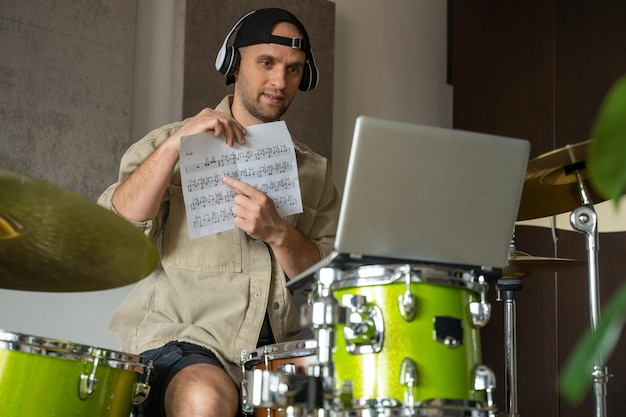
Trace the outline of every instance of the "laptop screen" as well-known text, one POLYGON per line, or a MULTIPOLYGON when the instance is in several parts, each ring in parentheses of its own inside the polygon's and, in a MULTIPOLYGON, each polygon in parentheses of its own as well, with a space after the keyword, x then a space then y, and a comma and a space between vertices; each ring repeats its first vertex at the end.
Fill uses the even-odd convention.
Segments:
POLYGON ((307 278, 323 267, 338 263, 365 264, 395 262, 447 264, 475 269, 505 268, 508 262, 509 248, 513 236, 531 144, 525 140, 467 131, 421 125, 360 115, 356 121, 340 214, 334 252, 330 255, 289 282, 287 286, 294 289, 303 285, 307 278))

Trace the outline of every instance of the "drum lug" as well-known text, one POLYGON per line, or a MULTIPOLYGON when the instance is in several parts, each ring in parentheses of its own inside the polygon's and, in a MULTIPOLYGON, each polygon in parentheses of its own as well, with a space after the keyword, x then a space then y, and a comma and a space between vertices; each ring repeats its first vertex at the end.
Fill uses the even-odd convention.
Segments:
POLYGON ((360 295, 346 294, 342 296, 342 304, 349 309, 349 313, 346 319, 346 326, 343 330, 347 351, 353 354, 358 354, 377 353, 381 351, 384 337, 384 328, 382 312, 378 306, 374 305, 368 305, 364 296, 360 295))
POLYGON ((481 285, 480 298, 481 298, 479 302, 471 302, 469 306, 470 314, 472 322, 474 328, 481 328, 487 325, 490 320, 491 314, 491 304, 486 301, 486 297, 487 285, 483 282, 481 285))
POLYGON ((475 328, 481 328, 487 325, 490 319, 491 313, 491 304, 482 302, 471 302, 469 306, 472 323, 475 328))
POLYGON ((410 358, 406 357, 401 361, 400 372, 400 384, 407 387, 404 401, 407 406, 412 410, 415 406, 414 390, 418 382, 418 371, 416 363, 410 358))
POLYGON ((133 404, 136 405, 140 404, 144 402, 148 396, 150 391, 150 385, 144 382, 137 382, 135 385, 133 399, 133 404))
POLYGON ((296 375, 296 367, 295 363, 285 363, 284 365, 280 366, 277 368, 277 372, 287 375, 296 375))
POLYGON ((132 401, 135 406, 144 402, 148 396, 150 391, 149 379, 153 366, 152 361, 149 361, 146 366, 146 372, 140 376, 137 382, 135 383, 133 397, 132 401))
POLYGON ((417 311, 416 300, 415 296, 411 293, 411 280, 412 280, 410 267, 403 272, 406 282, 406 288, 404 293, 398 296, 398 304, 401 316, 405 321, 409 322, 413 321, 416 315, 417 311))
POLYGON ((88 400, 95 391, 97 387, 98 382, 98 378, 96 376, 96 371, 98 366, 99 358, 98 356, 95 356, 93 362, 88 362, 85 367, 87 369, 80 375, 78 391, 80 400, 88 400), (91 368, 88 364, 92 364, 91 368))
POLYGON ((474 390, 479 391, 485 391, 486 395, 487 409, 493 409, 494 405, 493 392, 496 387, 496 380, 495 375, 492 370, 488 367, 481 364, 475 366, 473 373, 474 385, 474 390))

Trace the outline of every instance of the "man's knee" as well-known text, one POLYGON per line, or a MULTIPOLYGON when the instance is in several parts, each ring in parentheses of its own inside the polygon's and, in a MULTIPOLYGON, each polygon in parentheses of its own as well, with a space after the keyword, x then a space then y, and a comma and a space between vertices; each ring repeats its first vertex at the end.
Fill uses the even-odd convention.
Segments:
POLYGON ((206 364, 196 364, 185 368, 178 372, 171 381, 166 391, 165 400, 165 408, 168 417, 185 416, 235 416, 239 408, 238 399, 238 391, 229 376, 222 370, 214 366, 206 364))

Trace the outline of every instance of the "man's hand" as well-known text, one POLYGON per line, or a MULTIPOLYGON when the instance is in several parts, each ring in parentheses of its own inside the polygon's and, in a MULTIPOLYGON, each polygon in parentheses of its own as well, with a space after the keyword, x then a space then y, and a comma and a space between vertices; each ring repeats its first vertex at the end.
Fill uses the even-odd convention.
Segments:
POLYGON ((234 221, 237 226, 252 238, 266 242, 271 248, 277 260, 288 278, 293 278, 312 265, 320 259, 320 254, 314 242, 306 237, 279 215, 272 199, 265 194, 246 183, 225 175, 222 181, 236 191, 235 204, 232 210, 236 217, 234 221))
POLYGON ((241 144, 245 143, 246 129, 231 116, 211 109, 205 108, 192 118, 179 130, 160 145, 117 189, 112 197, 112 203, 119 213, 130 220, 142 221, 154 218, 158 212, 160 203, 175 166, 179 159, 181 137, 204 132, 212 131, 215 137, 224 135, 227 145, 231 146, 236 142, 241 144))
POLYGON ((231 146, 236 142, 240 144, 244 144, 245 140, 244 136, 246 132, 245 128, 233 117, 209 108, 205 108, 193 117, 177 133, 178 138, 204 132, 212 131, 214 136, 217 137, 223 134, 228 145, 231 146))
POLYGON ((263 192, 246 183, 231 177, 225 176, 223 179, 223 183, 233 188, 236 194, 232 211, 236 217, 234 221, 237 226, 252 238, 266 242, 270 244, 279 244, 284 238, 283 236, 288 226, 286 222, 278 213, 273 200, 263 192))

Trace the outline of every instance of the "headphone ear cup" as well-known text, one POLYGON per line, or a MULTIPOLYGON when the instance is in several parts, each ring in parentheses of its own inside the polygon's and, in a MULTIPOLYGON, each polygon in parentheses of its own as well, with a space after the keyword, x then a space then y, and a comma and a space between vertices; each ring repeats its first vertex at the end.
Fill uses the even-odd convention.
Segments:
POLYGON ((228 46, 225 50, 223 60, 220 66, 219 71, 222 75, 231 76, 235 69, 238 63, 238 51, 232 46, 228 46))
POLYGON ((299 89, 302 91, 307 91, 310 89, 310 85, 311 71, 309 63, 308 64, 308 60, 303 67, 303 71, 301 80, 299 85, 299 89))
POLYGON ((226 37, 216 57, 215 66, 218 71, 225 76, 230 77, 237 67, 239 58, 237 50, 232 46, 227 46, 233 34, 245 20, 245 19, 256 11, 251 11, 245 15, 235 24, 226 37))
POLYGON ((303 72, 300 84, 299 85, 299 89, 302 91, 309 91, 315 88, 318 82, 318 75, 317 68, 311 65, 308 59, 303 68, 303 72))

